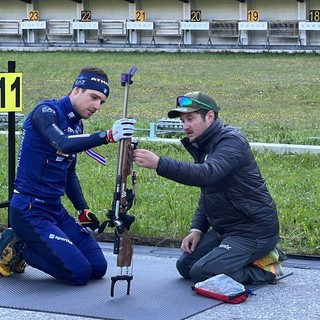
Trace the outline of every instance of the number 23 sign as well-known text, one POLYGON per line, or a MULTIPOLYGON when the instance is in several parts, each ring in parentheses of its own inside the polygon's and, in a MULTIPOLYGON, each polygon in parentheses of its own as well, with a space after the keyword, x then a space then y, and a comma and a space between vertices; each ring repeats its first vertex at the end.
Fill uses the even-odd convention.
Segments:
POLYGON ((22 73, 0 73, 0 112, 11 112, 22 111, 22 73))

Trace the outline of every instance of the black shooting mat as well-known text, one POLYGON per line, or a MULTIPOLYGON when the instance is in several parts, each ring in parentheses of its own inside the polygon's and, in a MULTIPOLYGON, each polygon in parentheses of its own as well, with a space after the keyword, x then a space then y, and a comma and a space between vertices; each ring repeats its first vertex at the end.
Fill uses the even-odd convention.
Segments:
POLYGON ((50 276, 32 267, 27 267, 25 273, 20 275, 16 274, 8 278, 0 278, 1 292, 0 307, 44 312, 103 319, 146 320, 177 320, 186 318, 221 304, 221 301, 204 297, 195 293, 191 289, 192 282, 181 278, 175 267, 177 256, 175 252, 172 256, 167 249, 147 247, 142 247, 138 250, 134 249, 133 264, 133 279, 131 283, 130 295, 126 295, 127 281, 118 281, 115 285, 114 297, 110 296, 111 284, 110 277, 118 274, 119 270, 116 266, 116 257, 106 245, 102 245, 108 262, 108 269, 107 274, 102 280, 91 280, 87 286, 68 286, 54 279, 50 276))

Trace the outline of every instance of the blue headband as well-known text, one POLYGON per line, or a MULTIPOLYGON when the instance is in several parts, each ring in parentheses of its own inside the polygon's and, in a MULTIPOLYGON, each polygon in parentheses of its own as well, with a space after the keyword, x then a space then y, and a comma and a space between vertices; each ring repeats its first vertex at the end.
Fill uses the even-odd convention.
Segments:
POLYGON ((79 87, 79 88, 95 90, 100 92, 107 96, 108 98, 110 91, 110 89, 108 83, 108 78, 106 78, 98 74, 94 73, 80 73, 78 77, 76 79, 74 83, 72 88, 79 87))

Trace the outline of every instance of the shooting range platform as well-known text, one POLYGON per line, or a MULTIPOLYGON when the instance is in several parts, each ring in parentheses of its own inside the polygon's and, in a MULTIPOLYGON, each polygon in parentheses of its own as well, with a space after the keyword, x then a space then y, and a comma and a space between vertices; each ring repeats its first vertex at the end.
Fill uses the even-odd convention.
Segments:
POLYGON ((234 305, 198 295, 191 288, 192 282, 181 278, 175 267, 176 260, 181 253, 180 249, 172 248, 142 246, 134 245, 133 268, 133 278, 131 285, 130 295, 126 295, 127 281, 116 282, 114 298, 110 296, 111 282, 110 277, 116 275, 119 271, 116 265, 116 256, 112 253, 113 243, 100 243, 108 262, 108 269, 107 274, 102 280, 91 280, 87 286, 72 287, 65 285, 42 272, 31 267, 27 267, 25 273, 20 275, 15 274, 8 278, 0 278, 0 315, 3 320, 35 320, 39 319, 58 320, 103 319, 144 320, 174 320, 187 319, 192 320, 233 319, 320 319, 320 309, 318 299, 320 292, 320 259, 314 259, 291 257, 283 263, 286 274, 293 274, 273 284, 253 288, 255 295, 251 296, 243 303, 234 305))

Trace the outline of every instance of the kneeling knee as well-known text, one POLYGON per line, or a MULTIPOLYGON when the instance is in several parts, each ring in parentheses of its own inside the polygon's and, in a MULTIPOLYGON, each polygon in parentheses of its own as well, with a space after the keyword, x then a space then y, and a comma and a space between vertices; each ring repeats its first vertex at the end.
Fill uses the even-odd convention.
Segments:
POLYGON ((194 283, 196 283, 204 281, 209 278, 214 276, 218 274, 216 273, 211 271, 209 272, 205 270, 204 269, 203 267, 196 264, 194 264, 190 271, 190 277, 194 283))
POLYGON ((92 270, 89 264, 80 267, 78 266, 76 270, 65 270, 63 273, 62 277, 64 282, 69 285, 86 285, 91 277, 92 271, 92 270))
POLYGON ((198 283, 197 282, 203 281, 201 275, 201 268, 197 267, 199 266, 194 265, 193 266, 190 271, 190 277, 194 283, 198 283))
POLYGON ((104 261, 97 265, 92 266, 92 278, 95 279, 99 279, 103 277, 106 274, 107 270, 107 261, 104 261))
POLYGON ((176 266, 177 270, 183 278, 190 279, 190 268, 188 267, 187 266, 183 261, 184 260, 178 259, 176 263, 176 266))

